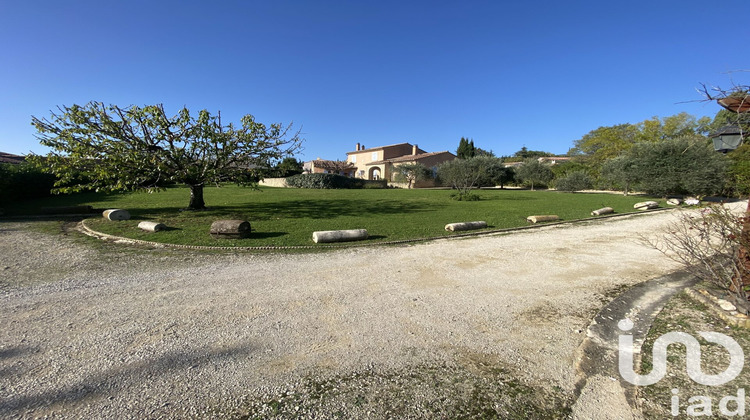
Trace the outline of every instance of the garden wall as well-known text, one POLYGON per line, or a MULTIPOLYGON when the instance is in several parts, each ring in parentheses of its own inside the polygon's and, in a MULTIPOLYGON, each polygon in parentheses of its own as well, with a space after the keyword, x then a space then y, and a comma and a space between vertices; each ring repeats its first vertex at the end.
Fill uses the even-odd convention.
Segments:
POLYGON ((259 182, 259 185, 262 186, 271 187, 284 188, 288 187, 286 180, 286 178, 265 178, 259 182))

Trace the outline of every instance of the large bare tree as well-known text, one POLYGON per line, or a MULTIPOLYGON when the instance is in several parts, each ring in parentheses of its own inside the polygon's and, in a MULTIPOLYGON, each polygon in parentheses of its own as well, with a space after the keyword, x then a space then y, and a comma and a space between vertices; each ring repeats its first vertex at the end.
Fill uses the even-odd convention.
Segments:
POLYGON ((85 105, 62 106, 48 118, 32 117, 32 123, 38 131, 37 137, 42 145, 53 149, 47 156, 33 156, 32 160, 58 177, 56 192, 72 192, 90 189, 101 191, 152 189, 174 183, 187 185, 190 189, 189 209, 205 209, 203 190, 207 184, 231 181, 244 185, 255 183, 261 179, 263 170, 299 150, 302 142, 298 132, 291 132, 291 125, 274 124, 268 125, 259 122, 251 115, 244 115, 239 126, 222 123, 221 114, 212 115, 204 109, 194 117, 187 108, 181 109, 176 116, 168 117, 162 104, 141 107, 133 106, 123 108, 92 101, 85 105))

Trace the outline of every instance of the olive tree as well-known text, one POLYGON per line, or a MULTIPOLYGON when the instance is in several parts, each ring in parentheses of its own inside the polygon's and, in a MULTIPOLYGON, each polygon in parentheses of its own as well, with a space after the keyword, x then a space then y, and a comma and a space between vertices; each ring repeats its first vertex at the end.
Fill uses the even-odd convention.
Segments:
POLYGON ((574 192, 592 188, 593 182, 590 176, 585 171, 573 171, 555 180, 555 188, 559 191, 574 192))
POLYGON ((554 174, 548 165, 539 161, 538 159, 528 159, 516 169, 516 178, 522 182, 530 185, 532 191, 534 190, 534 186, 540 184, 547 184, 554 178, 554 174))
POLYGON ((507 183, 513 180, 513 172, 512 168, 507 168, 503 163, 502 159, 487 155, 479 155, 471 159, 475 160, 476 167, 481 168, 481 173, 479 178, 477 181, 477 186, 482 187, 493 187, 499 185, 502 187, 507 183))
POLYGON ((407 183, 407 188, 410 189, 418 182, 431 177, 431 172, 429 168, 420 163, 417 162, 413 163, 406 163, 396 167, 396 181, 407 183))
POLYGON ((670 194, 683 194, 708 195, 722 191, 728 162, 724 154, 716 153, 703 136, 690 136, 653 143, 639 143, 625 153, 625 159, 633 163, 626 169, 630 176, 638 179, 639 188, 645 192, 653 195, 666 196, 670 194))
POLYGON ((639 181, 639 171, 637 167, 638 162, 632 157, 627 154, 622 155, 605 162, 602 167, 602 178, 612 184, 616 184, 623 189, 623 195, 627 196, 631 189, 631 187, 639 181))
POLYGON ((55 192, 70 192, 92 189, 99 191, 110 191, 160 188, 166 184, 184 184, 190 188, 189 209, 204 209, 203 187, 208 184, 230 181, 244 185, 253 184, 260 180, 264 171, 283 158, 299 150, 302 140, 297 132, 291 132, 291 125, 259 123, 252 115, 245 115, 238 126, 222 123, 221 114, 212 115, 204 109, 194 116, 185 107, 172 117, 168 117, 162 105, 120 107, 92 101, 85 105, 62 106, 48 118, 32 117, 32 124, 37 128, 39 143, 53 150, 46 156, 33 156, 33 161, 58 177, 55 192))
POLYGON ((485 168, 483 159, 475 158, 457 159, 443 163, 438 168, 438 178, 444 183, 457 190, 457 195, 454 197, 458 200, 475 200, 477 196, 471 194, 471 190, 477 186, 480 179, 483 176, 485 168))

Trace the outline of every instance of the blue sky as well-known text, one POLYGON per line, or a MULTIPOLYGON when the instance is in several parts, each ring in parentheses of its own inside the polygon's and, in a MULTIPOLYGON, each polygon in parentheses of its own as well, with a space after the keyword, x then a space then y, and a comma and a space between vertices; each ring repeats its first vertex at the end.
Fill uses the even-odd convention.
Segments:
POLYGON ((702 99, 695 89, 703 83, 725 87, 750 83, 750 62, 750 1, 483 1, 140 1, 0 1, 0 151, 20 154, 45 152, 35 138, 30 116, 44 117, 59 105, 81 104, 94 100, 123 106, 162 103, 173 114, 184 105, 193 110, 221 111, 223 120, 239 122, 240 115, 252 114, 261 122, 293 122, 306 140, 300 159, 342 159, 359 142, 369 147, 410 141, 428 151, 455 150, 462 135, 474 139, 476 145, 505 156, 523 147, 563 154, 584 135, 595 128, 688 112, 696 116, 713 116, 719 109, 715 103, 693 102, 702 99))

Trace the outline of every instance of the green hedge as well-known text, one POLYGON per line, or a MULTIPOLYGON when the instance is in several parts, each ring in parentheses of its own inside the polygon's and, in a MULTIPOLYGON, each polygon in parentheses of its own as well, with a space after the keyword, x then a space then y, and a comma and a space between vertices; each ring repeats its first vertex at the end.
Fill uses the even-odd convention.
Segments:
POLYGON ((51 195, 50 191, 54 187, 55 178, 53 175, 44 173, 39 169, 28 163, 23 163, 19 164, 0 164, 0 196, 5 200, 18 200, 45 197, 51 195))
POLYGON ((351 189, 374 188, 384 188, 388 185, 386 181, 370 181, 357 178, 352 178, 334 174, 304 174, 292 176, 286 179, 288 187, 314 189, 351 189))

